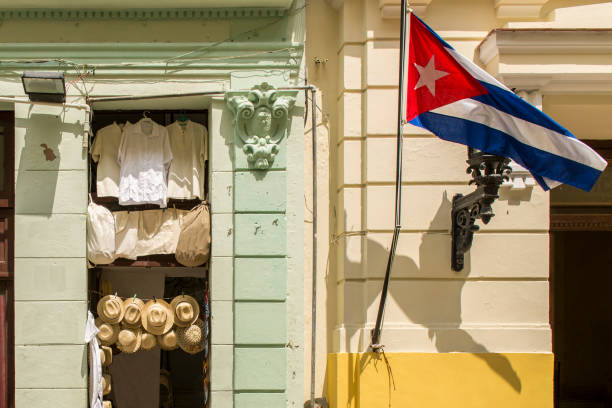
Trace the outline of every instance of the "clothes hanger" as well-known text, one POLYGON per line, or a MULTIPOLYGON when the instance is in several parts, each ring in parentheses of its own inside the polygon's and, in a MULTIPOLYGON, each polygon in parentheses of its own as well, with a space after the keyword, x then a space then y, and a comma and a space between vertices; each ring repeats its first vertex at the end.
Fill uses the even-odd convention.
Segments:
POLYGON ((143 119, 142 117, 141 121, 153 122, 151 118, 150 118, 147 116, 151 113, 148 111, 143 111, 143 119))
POLYGON ((186 126, 189 119, 185 116, 186 112, 186 111, 183 110, 179 112, 179 114, 178 121, 180 126, 186 126))

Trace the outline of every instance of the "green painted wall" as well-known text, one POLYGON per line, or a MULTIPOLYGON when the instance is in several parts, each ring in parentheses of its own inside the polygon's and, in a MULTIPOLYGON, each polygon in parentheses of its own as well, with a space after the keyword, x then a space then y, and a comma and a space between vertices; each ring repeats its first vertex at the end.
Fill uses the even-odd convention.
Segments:
MULTIPOLYGON (((251 169, 234 133, 233 115, 223 98, 202 98, 200 106, 209 110, 211 211, 212 232, 211 283, 212 336, 211 363, 212 408, 265 406, 270 408, 303 405, 303 126, 304 100, 301 92, 291 112, 290 127, 270 170, 264 172, 251 169)), ((16 104, 15 109, 16 122, 15 279, 16 315, 16 408, 61 407, 87 407, 87 352, 83 341, 87 304, 86 234, 85 217, 87 206, 87 148, 83 146, 84 111, 16 104), (52 150, 56 158, 47 161, 42 143, 52 150)), ((78 81, 69 87, 70 98, 81 101, 80 93, 87 89, 90 96, 125 94, 193 92, 202 89, 246 89, 265 81, 280 88, 299 84, 303 47, 301 14, 290 12, 281 18, 146 21, 120 20, 55 21, 51 20, 4 20, 0 32, 6 46, 0 50, 0 61, 12 60, 0 66, 0 95, 23 95, 18 76, 29 64, 14 60, 49 59, 40 68, 65 70, 70 83, 82 67, 96 68, 83 88, 78 81), (158 61, 189 53, 167 65, 158 61), (56 61, 69 58, 70 63, 56 61)))
POLYGON ((85 407, 87 398, 86 351, 83 338, 87 305, 87 284, 85 238, 85 216, 87 204, 87 156, 83 146, 82 131, 83 111, 16 104, 15 109, 15 301, 15 365, 16 407, 38 408, 50 406, 85 407), (54 153, 45 155, 43 144, 54 153))

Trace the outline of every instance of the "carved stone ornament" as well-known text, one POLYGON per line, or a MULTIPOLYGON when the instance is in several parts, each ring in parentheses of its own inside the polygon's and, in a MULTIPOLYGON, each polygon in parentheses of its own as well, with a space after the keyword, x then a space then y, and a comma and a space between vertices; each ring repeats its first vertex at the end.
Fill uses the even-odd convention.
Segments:
POLYGON ((248 163, 255 169, 264 170, 269 169, 279 151, 279 143, 286 136, 289 115, 295 104, 296 91, 280 91, 265 82, 255 86, 249 92, 237 92, 231 91, 226 94, 226 103, 234 115, 234 122, 235 134, 244 144, 242 150, 247 156, 248 163))

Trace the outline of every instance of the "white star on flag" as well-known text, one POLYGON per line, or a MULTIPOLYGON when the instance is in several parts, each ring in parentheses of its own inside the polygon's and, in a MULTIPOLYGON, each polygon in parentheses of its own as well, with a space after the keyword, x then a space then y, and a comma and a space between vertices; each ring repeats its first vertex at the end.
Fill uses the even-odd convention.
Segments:
POLYGON ((444 71, 435 70, 434 54, 429 61, 426 66, 421 66, 415 63, 414 64, 420 75, 417 83, 414 88, 415 90, 423 86, 426 86, 432 95, 435 96, 435 81, 449 74, 444 71))

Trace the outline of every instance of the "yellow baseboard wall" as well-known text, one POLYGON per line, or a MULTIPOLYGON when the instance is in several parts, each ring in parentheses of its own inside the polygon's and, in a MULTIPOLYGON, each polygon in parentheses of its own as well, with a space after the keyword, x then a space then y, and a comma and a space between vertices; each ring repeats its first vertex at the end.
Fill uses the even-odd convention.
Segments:
POLYGON ((386 362, 384 356, 371 353, 337 353, 328 355, 327 376, 327 386, 330 408, 481 408, 553 408, 553 354, 539 353, 386 353, 386 362))

